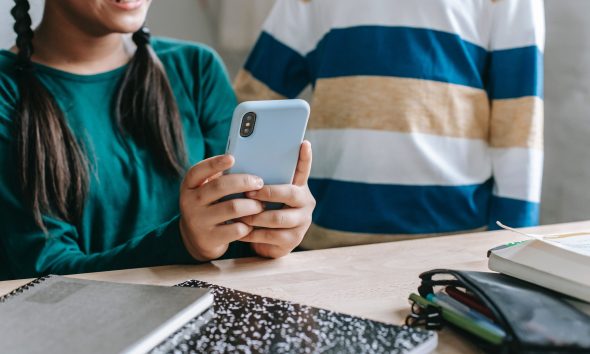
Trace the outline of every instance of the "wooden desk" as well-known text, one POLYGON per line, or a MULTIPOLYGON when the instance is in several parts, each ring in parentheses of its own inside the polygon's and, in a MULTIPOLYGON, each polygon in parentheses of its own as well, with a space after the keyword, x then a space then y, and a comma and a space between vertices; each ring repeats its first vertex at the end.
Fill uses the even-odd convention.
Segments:
MULTIPOLYGON (((385 322, 398 324, 402 323, 409 309, 407 298, 411 292, 415 292, 419 284, 418 276, 421 272, 435 268, 448 268, 487 271, 486 251, 499 244, 522 239, 519 235, 504 231, 495 231, 352 247, 295 253, 278 260, 271 260, 251 258, 245 259, 216 261, 201 266, 168 266, 76 275, 72 277, 119 282, 166 285, 173 285, 189 279, 197 279, 265 296, 269 296, 364 317, 385 322)), ((478 350, 463 342, 451 332, 446 330, 439 333, 439 347, 436 353, 472 353, 478 350)), ((590 230, 590 221, 577 223, 545 226, 527 229, 531 232, 544 233, 590 230)), ((25 280, 0 282, 0 294, 4 294, 28 281, 25 280)))

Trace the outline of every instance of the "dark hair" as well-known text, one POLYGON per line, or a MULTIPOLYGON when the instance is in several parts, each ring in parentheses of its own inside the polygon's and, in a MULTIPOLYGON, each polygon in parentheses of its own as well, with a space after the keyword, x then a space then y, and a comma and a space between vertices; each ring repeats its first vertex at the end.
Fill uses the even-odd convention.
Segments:
MULTIPOLYGON (((20 99, 15 118, 15 125, 18 156, 17 167, 24 200, 31 210, 36 224, 46 232, 42 216, 45 213, 76 224, 81 218, 89 183, 88 161, 85 152, 68 126, 64 114, 54 98, 37 77, 31 59, 33 53, 31 21, 29 13, 30 6, 28 0, 16 0, 11 13, 15 20, 14 29, 17 35, 16 44, 18 51, 16 63, 20 99)), ((133 34, 133 40, 137 46, 136 52, 128 65, 115 101, 114 113, 116 122, 122 134, 128 134, 137 145, 149 150, 160 170, 171 177, 179 178, 186 168, 186 153, 181 123, 177 106, 164 69, 150 46, 150 35, 146 28, 133 34)))

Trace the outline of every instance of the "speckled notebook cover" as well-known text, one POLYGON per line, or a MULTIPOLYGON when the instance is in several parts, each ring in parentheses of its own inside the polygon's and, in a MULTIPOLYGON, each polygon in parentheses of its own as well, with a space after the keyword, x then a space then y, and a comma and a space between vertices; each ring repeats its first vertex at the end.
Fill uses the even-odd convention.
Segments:
POLYGON ((178 285, 185 287, 211 288, 215 298, 214 309, 195 319, 152 351, 151 353, 286 353, 426 353, 435 349, 437 342, 437 336, 434 332, 392 325, 312 307, 238 291, 196 280, 192 280, 178 285))

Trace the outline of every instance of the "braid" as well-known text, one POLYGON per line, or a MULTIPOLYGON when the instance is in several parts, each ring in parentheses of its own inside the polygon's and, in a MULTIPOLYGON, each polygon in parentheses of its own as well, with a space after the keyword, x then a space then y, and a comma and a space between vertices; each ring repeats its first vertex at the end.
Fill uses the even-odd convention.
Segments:
POLYGON ((150 44, 151 34, 148 28, 144 26, 139 30, 133 34, 132 38, 137 47, 138 50, 147 50, 147 48, 150 44))
POLYGON ((37 77, 31 59, 33 52, 33 32, 31 28, 31 19, 28 12, 30 7, 28 0, 15 0, 15 5, 11 12, 15 20, 14 29, 17 35, 16 43, 18 50, 16 64, 18 85, 20 97, 15 118, 15 134, 18 154, 17 165, 19 180, 25 202, 30 208, 36 224, 47 233, 42 217, 45 213, 72 223, 77 222, 81 217, 88 182, 86 158, 67 124, 63 113, 54 98, 37 77))
POLYGON ((116 120, 121 130, 132 136, 135 142, 140 146, 149 149, 159 167, 168 174, 179 177, 183 174, 186 168, 186 155, 183 132, 177 105, 164 69, 150 46, 150 31, 144 27, 133 34, 132 38, 137 47, 135 54, 127 69, 116 100, 116 120))
POLYGON ((15 4, 11 11, 12 16, 16 20, 13 28, 16 34, 17 34, 16 45, 18 49, 17 60, 17 65, 19 69, 26 70, 31 70, 32 66, 31 61, 31 57, 33 53, 33 48, 32 41, 34 33, 31 27, 32 25, 32 21, 29 14, 30 6, 29 2, 26 0, 15 0, 15 4))

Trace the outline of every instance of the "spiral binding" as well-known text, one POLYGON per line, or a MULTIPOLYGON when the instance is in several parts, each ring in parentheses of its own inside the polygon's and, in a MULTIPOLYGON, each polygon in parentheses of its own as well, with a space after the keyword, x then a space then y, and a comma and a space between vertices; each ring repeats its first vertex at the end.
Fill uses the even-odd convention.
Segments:
POLYGON ((0 303, 4 303, 5 302, 10 298, 14 296, 22 294, 24 292, 48 279, 52 276, 50 275, 42 277, 41 277, 21 286, 7 294, 2 296, 0 296, 0 303))

